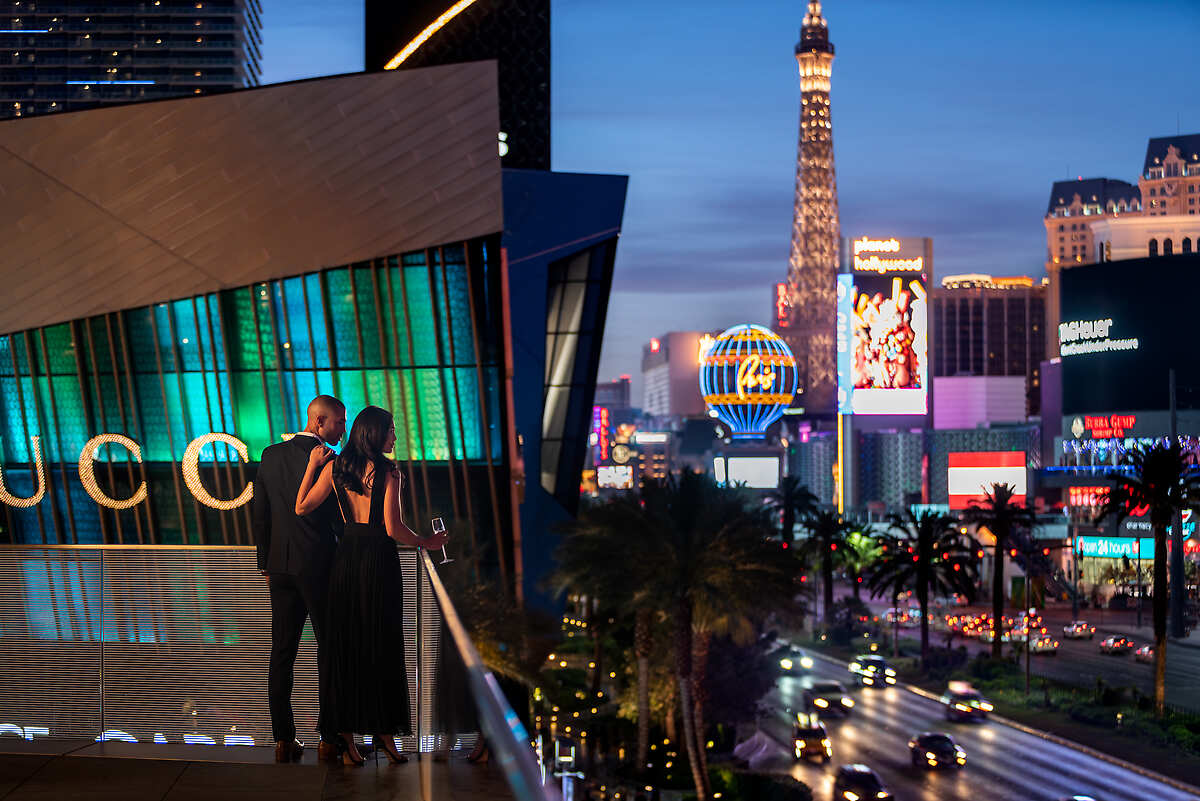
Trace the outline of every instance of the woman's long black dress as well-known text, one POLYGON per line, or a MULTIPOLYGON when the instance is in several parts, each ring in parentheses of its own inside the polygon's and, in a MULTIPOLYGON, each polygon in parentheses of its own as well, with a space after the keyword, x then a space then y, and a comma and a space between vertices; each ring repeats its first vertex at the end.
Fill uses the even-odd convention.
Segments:
MULTIPOLYGON (((401 571, 396 544, 387 534, 383 514, 386 480, 374 480, 371 487, 369 520, 365 523, 357 522, 345 488, 335 482, 334 491, 347 524, 336 551, 330 577, 327 619, 327 659, 328 687, 322 717, 331 731, 403 736, 412 734, 409 692, 406 670, 402 616, 403 593, 401 571)), ((377 478, 385 474, 376 469, 377 478)))

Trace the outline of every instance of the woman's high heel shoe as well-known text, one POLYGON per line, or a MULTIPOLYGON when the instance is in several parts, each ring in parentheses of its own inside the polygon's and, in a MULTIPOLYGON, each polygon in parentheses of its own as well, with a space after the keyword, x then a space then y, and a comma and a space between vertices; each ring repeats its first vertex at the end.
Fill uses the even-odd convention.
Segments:
POLYGON ((352 734, 342 734, 343 748, 342 759, 344 765, 349 766, 361 766, 365 764, 365 759, 359 754, 352 734))
POLYGON ((409 762, 408 758, 402 755, 397 749, 394 736, 389 735, 373 735, 373 743, 376 749, 384 752, 391 764, 403 764, 409 762))

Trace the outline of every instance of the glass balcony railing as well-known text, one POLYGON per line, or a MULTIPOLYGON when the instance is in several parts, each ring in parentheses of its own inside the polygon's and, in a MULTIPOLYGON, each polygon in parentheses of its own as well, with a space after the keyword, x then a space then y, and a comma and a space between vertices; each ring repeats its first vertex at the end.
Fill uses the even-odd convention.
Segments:
MULTIPOLYGON (((267 584, 257 571, 254 548, 236 546, 66 546, 0 545, 0 660, 5 666, 5 681, 0 683, 0 732, 30 739, 68 739, 204 745, 218 747, 273 746, 266 694, 272 623, 267 584)), ((543 783, 526 728, 483 663, 427 551, 402 547, 399 551, 403 588, 402 619, 413 735, 400 738, 401 749, 411 753, 462 751, 475 745, 482 731, 516 801, 554 801, 559 794, 543 783)), ((306 625, 296 662, 293 704, 300 739, 316 741, 317 697, 316 641, 306 625)))

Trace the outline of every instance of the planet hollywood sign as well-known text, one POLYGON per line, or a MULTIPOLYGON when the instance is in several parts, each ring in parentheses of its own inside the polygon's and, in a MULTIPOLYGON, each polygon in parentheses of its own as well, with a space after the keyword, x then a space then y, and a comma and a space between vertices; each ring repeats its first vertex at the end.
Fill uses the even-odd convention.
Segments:
MULTIPOLYGON (((181 470, 185 485, 198 502, 218 510, 231 510, 245 505, 253 497, 253 483, 249 481, 237 497, 229 500, 218 499, 209 493, 200 480, 199 462, 202 448, 220 443, 232 448, 244 462, 249 462, 247 445, 234 436, 221 432, 210 432, 192 440, 186 447, 181 464, 181 470)), ((112 498, 101 489, 96 481, 94 464, 100 448, 106 445, 118 445, 126 449, 137 463, 143 463, 141 447, 137 442, 121 434, 105 433, 93 437, 85 443, 79 455, 78 472, 81 484, 89 496, 100 506, 116 510, 129 509, 147 500, 149 493, 147 482, 143 479, 130 497, 121 499, 112 498)), ((11 493, 4 482, 3 469, 0 467, 0 503, 19 508, 31 508, 42 502, 46 495, 47 478, 40 439, 37 435, 30 437, 37 483, 37 488, 33 495, 21 499, 11 493)))

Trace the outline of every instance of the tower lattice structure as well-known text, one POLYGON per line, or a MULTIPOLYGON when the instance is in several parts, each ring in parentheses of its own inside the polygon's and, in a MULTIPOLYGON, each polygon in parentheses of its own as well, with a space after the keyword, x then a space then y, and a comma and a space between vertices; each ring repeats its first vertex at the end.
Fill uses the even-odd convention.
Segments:
POLYGON ((830 79, 834 52, 819 0, 812 0, 804 17, 800 40, 795 49, 801 85, 800 125, 796 173, 794 211, 788 277, 791 310, 788 331, 784 334, 797 360, 801 393, 796 401, 811 414, 833 414, 836 394, 835 334, 836 330, 836 284, 840 230, 830 104, 830 79))

